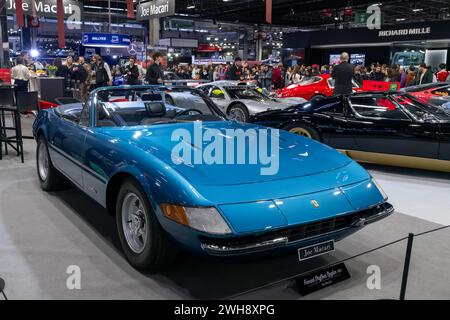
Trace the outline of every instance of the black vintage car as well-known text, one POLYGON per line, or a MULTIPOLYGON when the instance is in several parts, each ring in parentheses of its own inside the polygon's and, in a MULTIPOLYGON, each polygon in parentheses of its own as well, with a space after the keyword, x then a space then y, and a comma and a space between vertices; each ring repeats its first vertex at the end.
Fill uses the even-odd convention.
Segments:
POLYGON ((395 92, 367 92, 354 94, 347 96, 337 96, 314 102, 306 103, 280 111, 276 110, 260 113, 250 118, 249 122, 256 123, 285 130, 321 141, 344 152, 357 161, 364 162, 450 172, 450 110, 441 107, 437 107, 413 97, 409 93, 395 92))

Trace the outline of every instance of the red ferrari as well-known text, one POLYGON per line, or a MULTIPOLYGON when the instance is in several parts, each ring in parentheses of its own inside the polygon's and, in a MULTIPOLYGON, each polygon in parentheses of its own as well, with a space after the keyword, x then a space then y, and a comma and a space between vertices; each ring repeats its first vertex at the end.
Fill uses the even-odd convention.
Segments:
POLYGON ((428 84, 409 87, 403 89, 403 91, 407 92, 416 97, 422 100, 424 100, 434 105, 441 105, 445 103, 450 101, 450 82, 436 82, 428 84))
MULTIPOLYGON (((330 74, 321 74, 323 75, 314 76, 308 80, 302 81, 296 84, 291 84, 284 88, 280 89, 277 93, 277 97, 281 98, 294 97, 300 97, 310 101, 322 99, 333 95, 334 87, 334 80, 332 79, 330 74)), ((360 86, 353 80, 353 91, 361 91, 360 86)))

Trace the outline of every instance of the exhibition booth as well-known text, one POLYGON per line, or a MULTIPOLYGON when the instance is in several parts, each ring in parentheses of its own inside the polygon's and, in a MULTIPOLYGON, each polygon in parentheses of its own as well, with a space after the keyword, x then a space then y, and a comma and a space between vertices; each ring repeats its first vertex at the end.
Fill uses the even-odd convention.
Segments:
POLYGON ((423 62, 436 68, 442 63, 450 64, 449 46, 450 40, 450 21, 435 21, 430 22, 384 26, 380 29, 371 30, 366 27, 351 29, 338 29, 319 31, 302 31, 287 33, 284 38, 283 47, 288 52, 302 49, 306 51, 304 62, 308 64, 335 64, 339 59, 339 54, 343 51, 348 51, 350 55, 350 62, 354 64, 368 65, 372 63, 393 64, 399 64, 403 66, 418 65, 423 62))

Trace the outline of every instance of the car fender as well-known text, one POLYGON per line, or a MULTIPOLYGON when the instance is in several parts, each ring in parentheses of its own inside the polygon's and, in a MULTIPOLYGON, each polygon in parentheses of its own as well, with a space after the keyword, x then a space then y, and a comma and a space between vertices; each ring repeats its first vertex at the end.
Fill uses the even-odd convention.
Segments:
POLYGON ((247 109, 250 114, 251 114, 249 109, 247 105, 244 102, 237 100, 236 101, 232 101, 228 106, 226 109, 226 114, 228 115, 229 110, 234 106, 237 105, 242 105, 247 109))
POLYGON ((308 119, 300 118, 302 119, 290 119, 285 121, 280 124, 279 128, 282 128, 288 125, 295 124, 299 124, 303 123, 308 125, 312 127, 318 132, 320 137, 320 141, 323 142, 323 138, 321 130, 311 121, 308 119))

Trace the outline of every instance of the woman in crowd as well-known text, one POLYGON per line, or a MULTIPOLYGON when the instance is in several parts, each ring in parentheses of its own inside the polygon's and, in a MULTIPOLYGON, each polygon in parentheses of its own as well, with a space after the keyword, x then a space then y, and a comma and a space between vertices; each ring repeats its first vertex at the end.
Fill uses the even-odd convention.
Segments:
POLYGON ((130 85, 136 85, 140 84, 139 76, 140 77, 139 69, 136 63, 136 57, 132 56, 129 59, 129 61, 128 65, 126 65, 124 74, 126 79, 126 83, 130 85))
POLYGON ((300 73, 301 67, 299 65, 295 65, 290 78, 290 82, 293 84, 296 84, 300 82, 302 77, 300 73))
POLYGON ((62 59, 59 57, 58 57, 54 59, 54 63, 53 64, 57 67, 56 74, 55 72, 56 77, 62 77, 66 79, 67 80, 69 74, 69 70, 67 66, 63 64, 62 59))

